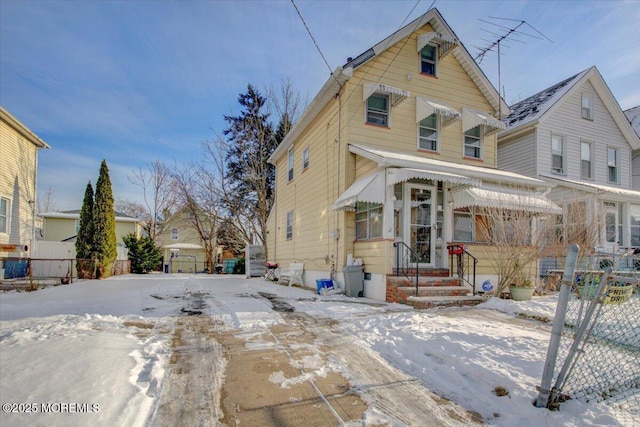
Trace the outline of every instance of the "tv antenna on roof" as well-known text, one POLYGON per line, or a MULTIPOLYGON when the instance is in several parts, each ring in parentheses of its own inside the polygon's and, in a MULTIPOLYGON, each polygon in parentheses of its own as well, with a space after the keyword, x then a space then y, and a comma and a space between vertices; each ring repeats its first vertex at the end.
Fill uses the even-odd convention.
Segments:
MULTIPOLYGON (((512 21, 514 23, 510 26, 502 25, 498 23, 480 19, 481 22, 496 27, 492 31, 480 28, 496 38, 492 40, 481 39, 489 44, 482 48, 478 48, 480 52, 474 58, 480 65, 489 52, 496 52, 498 64, 498 88, 499 96, 501 96, 501 64, 500 60, 501 52, 501 46, 506 40, 526 44, 525 41, 518 39, 518 36, 524 36, 540 40, 547 40, 552 43, 554 42, 534 27, 523 20, 497 17, 489 17, 489 19, 496 20, 512 21), (521 29, 523 26, 534 31, 537 34, 531 34, 524 31, 525 28, 521 29)), ((499 115, 499 120, 501 116, 501 104, 499 101, 499 115)), ((507 44, 505 47, 509 47, 507 44)))

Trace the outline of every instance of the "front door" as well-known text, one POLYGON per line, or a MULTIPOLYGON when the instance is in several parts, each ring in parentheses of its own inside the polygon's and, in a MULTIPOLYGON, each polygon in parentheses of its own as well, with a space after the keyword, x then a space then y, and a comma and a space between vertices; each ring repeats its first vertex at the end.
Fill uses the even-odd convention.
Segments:
POLYGON ((619 244, 618 227, 619 222, 617 209, 613 208, 610 208, 605 211, 605 250, 610 253, 614 252, 619 244))
POLYGON ((405 204, 404 208, 405 216, 405 230, 404 241, 412 248, 415 253, 415 257, 410 261, 418 262, 421 267, 434 267, 435 244, 436 204, 434 187, 409 183, 405 187, 405 204))

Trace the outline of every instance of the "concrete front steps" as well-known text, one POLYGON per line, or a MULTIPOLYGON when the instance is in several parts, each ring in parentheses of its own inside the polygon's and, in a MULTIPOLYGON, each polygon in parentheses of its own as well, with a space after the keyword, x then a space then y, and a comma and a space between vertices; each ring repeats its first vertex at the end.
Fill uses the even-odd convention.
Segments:
POLYGON ((408 278, 402 275, 398 276, 392 275, 387 275, 386 294, 386 301, 410 305, 418 309, 423 309, 439 307, 464 306, 476 305, 484 301, 483 297, 470 295, 472 291, 467 287, 462 285, 461 280, 456 277, 445 277, 440 272, 438 276, 426 275, 419 276, 418 289, 418 293, 416 296, 415 277, 408 278))

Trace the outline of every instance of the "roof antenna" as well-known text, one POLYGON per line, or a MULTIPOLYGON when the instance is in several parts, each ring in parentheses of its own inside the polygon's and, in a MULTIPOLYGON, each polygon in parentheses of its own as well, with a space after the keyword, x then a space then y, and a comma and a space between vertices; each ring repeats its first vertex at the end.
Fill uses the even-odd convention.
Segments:
MULTIPOLYGON (((479 52, 474 59, 481 64, 487 54, 494 51, 497 53, 498 71, 498 91, 500 97, 501 79, 501 46, 505 40, 526 44, 526 42, 517 38, 517 36, 525 36, 541 40, 547 40, 553 44, 553 41, 524 20, 496 17, 489 17, 489 19, 498 20, 513 21, 512 26, 506 26, 495 22, 479 19, 483 23, 493 26, 493 31, 481 28, 484 31, 495 37, 493 40, 481 39, 489 43, 485 47, 479 48, 479 52), (531 34, 518 29, 524 26, 526 26, 538 34, 531 34)), ((501 103, 498 101, 498 119, 501 119, 501 103)), ((509 47, 507 44, 503 47, 509 47)))

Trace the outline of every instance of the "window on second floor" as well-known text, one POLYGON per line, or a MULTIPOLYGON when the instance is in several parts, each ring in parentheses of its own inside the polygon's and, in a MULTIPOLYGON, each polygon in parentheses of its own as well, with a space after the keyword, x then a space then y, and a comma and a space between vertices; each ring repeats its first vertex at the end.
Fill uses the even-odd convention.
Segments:
POLYGON ((592 100, 591 96, 583 94, 582 96, 581 103, 581 112, 582 118, 590 120, 593 120, 592 104, 592 100))
POLYGON ((591 142, 581 141, 581 177, 584 179, 593 179, 593 151, 591 142))
POLYGON ((309 149, 308 147, 304 149, 302 156, 302 169, 303 171, 307 169, 309 166, 309 149))
POLYGON ((614 183, 618 183, 618 169, 617 154, 617 150, 613 148, 607 148, 607 155, 608 177, 608 181, 614 183))
POLYGON ((383 216, 383 205, 379 204, 360 202, 358 202, 356 206, 356 240, 364 240, 380 238, 382 237, 383 216))
POLYGON ((0 196, 0 233, 8 233, 9 229, 9 211, 10 213, 9 204, 9 199, 0 196))
POLYGON ((289 149, 288 154, 288 176, 287 181, 292 181, 294 177, 294 151, 293 147, 289 149))
POLYGON ((427 44, 422 48, 420 52, 421 64, 421 73, 435 76, 437 72, 437 65, 438 49, 436 45, 427 44))
POLYGON ((419 149, 434 151, 439 151, 438 142, 438 130, 439 122, 438 115, 433 114, 428 116, 419 122, 419 138, 418 145, 419 149))
POLYGON ((293 226, 294 220, 293 211, 288 211, 286 214, 286 238, 287 240, 292 239, 293 235, 293 226))
POLYGON ((178 240, 179 236, 179 232, 178 228, 172 228, 171 233, 171 239, 174 240, 178 240))
POLYGON ((373 93, 367 100, 366 122, 370 124, 385 126, 389 126, 389 95, 380 93, 373 93))
POLYGON ((556 135, 552 135, 551 147, 552 155, 552 172, 560 174, 565 174, 565 142, 564 137, 556 135))
POLYGON ((479 159, 483 158, 482 157, 482 126, 478 125, 465 131, 464 136, 464 157, 479 159))

